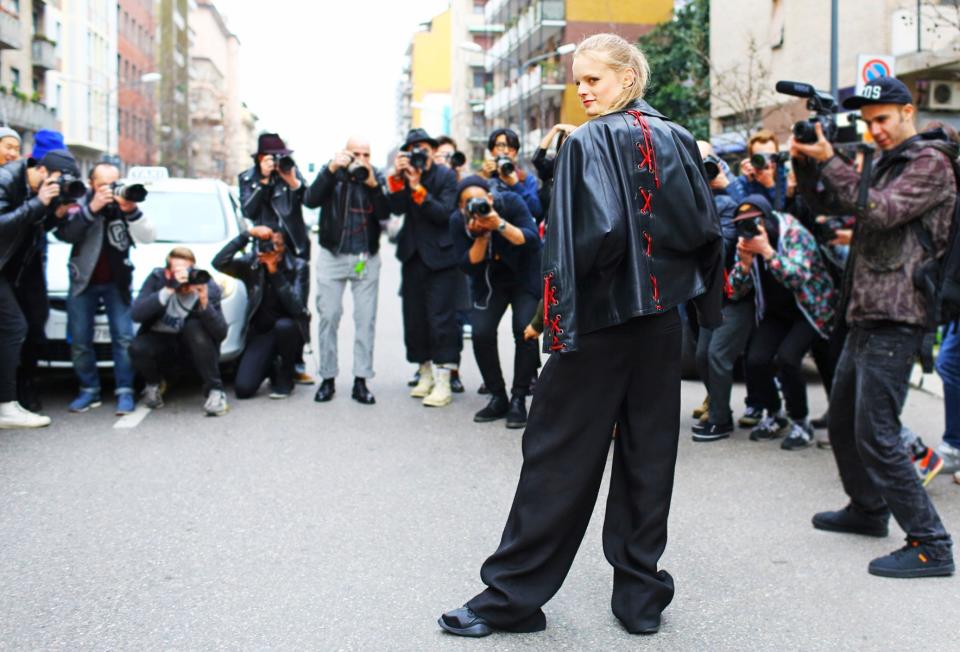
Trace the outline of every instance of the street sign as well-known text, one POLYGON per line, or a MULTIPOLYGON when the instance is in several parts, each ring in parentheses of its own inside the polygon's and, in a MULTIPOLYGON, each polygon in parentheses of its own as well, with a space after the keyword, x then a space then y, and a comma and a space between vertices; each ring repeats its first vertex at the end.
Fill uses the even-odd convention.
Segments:
POLYGON ((895 75, 894 68, 895 57, 886 55, 880 55, 860 54, 858 58, 856 85, 855 93, 859 96, 864 85, 869 82, 880 77, 890 77, 895 75))

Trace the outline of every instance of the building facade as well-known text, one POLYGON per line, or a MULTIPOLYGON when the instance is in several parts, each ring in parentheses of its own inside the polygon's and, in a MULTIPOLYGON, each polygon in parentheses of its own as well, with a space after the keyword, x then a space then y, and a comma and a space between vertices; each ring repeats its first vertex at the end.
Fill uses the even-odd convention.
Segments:
POLYGON ((171 176, 188 176, 191 171, 191 144, 189 100, 190 86, 190 59, 191 35, 189 27, 189 12, 190 0, 159 0, 155 6, 155 20, 157 24, 158 46, 156 51, 158 72, 162 75, 158 90, 158 113, 159 125, 157 129, 159 165, 167 167, 171 176))
POLYGON ((154 0, 118 0, 118 70, 117 89, 119 106, 118 121, 118 145, 117 152, 123 169, 135 165, 153 165, 156 158, 156 117, 156 88, 154 84, 142 82, 143 75, 156 72, 156 27, 154 19, 154 0))

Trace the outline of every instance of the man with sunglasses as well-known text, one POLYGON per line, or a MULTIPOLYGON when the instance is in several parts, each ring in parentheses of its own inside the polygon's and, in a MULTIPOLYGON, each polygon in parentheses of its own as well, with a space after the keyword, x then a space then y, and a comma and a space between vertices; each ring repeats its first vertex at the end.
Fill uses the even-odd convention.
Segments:
POLYGON ((539 183, 536 175, 521 166, 519 160, 520 142, 519 137, 512 129, 502 128, 493 131, 488 140, 488 151, 490 155, 485 159, 479 174, 489 180, 491 190, 496 193, 511 192, 518 194, 525 203, 535 220, 540 221, 543 216, 543 209, 539 197, 539 183))

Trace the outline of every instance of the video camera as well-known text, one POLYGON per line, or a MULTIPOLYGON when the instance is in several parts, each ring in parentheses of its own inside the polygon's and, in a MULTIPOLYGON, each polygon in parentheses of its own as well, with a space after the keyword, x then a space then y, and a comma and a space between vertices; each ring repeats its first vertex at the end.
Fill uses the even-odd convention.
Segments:
POLYGON ((148 194, 147 190, 143 184, 135 183, 131 183, 125 180, 119 180, 111 183, 111 189, 115 197, 118 197, 130 202, 139 203, 144 201, 148 194))
POLYGON ((793 125, 793 134, 797 142, 806 144, 815 143, 817 139, 815 128, 816 124, 820 124, 826 140, 832 142, 836 140, 838 129, 835 117, 837 110, 838 104, 835 98, 825 91, 819 91, 811 84, 783 80, 776 83, 776 92, 807 99, 807 108, 816 114, 805 121, 799 121, 793 125))
POLYGON ((399 151, 400 156, 408 159, 411 166, 415 169, 421 172, 425 170, 428 164, 429 154, 428 150, 422 147, 413 147, 409 152, 399 151))

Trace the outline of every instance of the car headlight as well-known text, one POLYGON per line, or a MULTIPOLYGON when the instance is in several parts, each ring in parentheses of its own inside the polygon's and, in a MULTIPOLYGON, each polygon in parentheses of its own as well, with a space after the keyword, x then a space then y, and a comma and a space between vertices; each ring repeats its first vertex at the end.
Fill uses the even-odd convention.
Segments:
POLYGON ((236 291, 237 285, 237 279, 227 275, 221 274, 216 274, 214 278, 221 291, 221 299, 227 299, 236 291))

